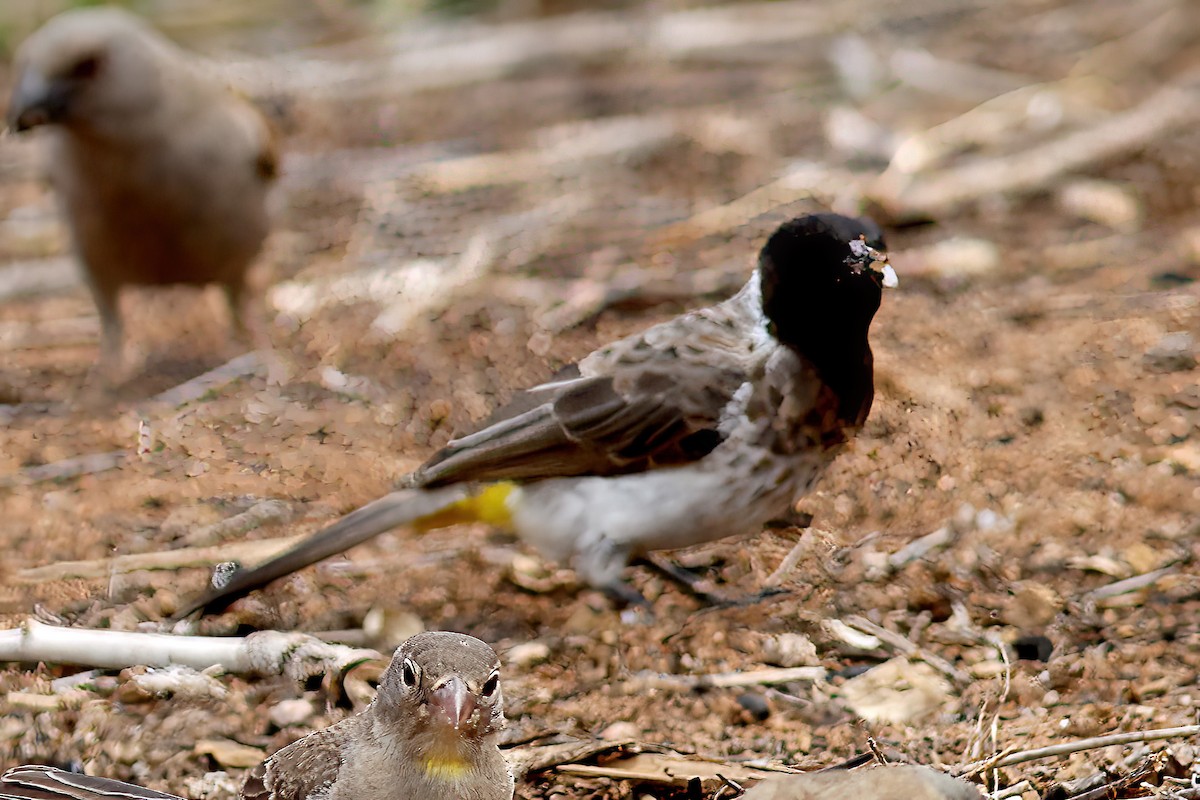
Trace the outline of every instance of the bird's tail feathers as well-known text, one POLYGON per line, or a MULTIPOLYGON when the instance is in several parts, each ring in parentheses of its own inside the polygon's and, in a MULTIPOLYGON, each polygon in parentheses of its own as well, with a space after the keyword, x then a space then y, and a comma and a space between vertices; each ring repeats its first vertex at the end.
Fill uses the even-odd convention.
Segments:
POLYGON ((198 610, 219 610, 252 591, 273 581, 333 555, 343 552, 378 535, 401 525, 408 525, 422 531, 468 522, 478 521, 505 527, 509 519, 506 501, 514 486, 509 483, 495 483, 475 492, 465 485, 452 485, 433 489, 409 488, 393 492, 352 512, 280 555, 256 567, 237 571, 221 585, 212 588, 179 611, 174 619, 183 619, 198 610))
POLYGON ((4 800, 182 800, 177 796, 110 779, 73 773, 42 765, 28 765, 11 768, 0 777, 0 797, 4 800))

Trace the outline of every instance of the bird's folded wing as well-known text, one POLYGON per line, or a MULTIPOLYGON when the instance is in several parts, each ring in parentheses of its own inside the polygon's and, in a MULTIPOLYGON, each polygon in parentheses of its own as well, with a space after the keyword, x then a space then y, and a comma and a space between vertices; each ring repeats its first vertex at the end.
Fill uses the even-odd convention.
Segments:
POLYGON ((609 374, 561 382, 543 404, 453 441, 423 465, 414 477, 416 485, 434 487, 453 483, 498 480, 530 480, 584 475, 607 476, 688 463, 707 455, 723 438, 719 425, 738 388, 746 381, 746 376, 736 370, 708 368, 701 364, 681 362, 655 362, 618 369, 609 374))
POLYGON ((411 523, 441 510, 470 494, 466 487, 452 486, 435 491, 416 489, 404 489, 391 493, 356 510, 277 557, 257 567, 236 572, 220 586, 214 587, 177 612, 174 618, 181 619, 200 609, 221 608, 259 587, 311 564, 341 552, 395 527, 411 523))
POLYGON ((177 796, 110 779, 73 773, 51 767, 38 765, 12 767, 0 777, 0 797, 4 800, 182 800, 177 796))
POLYGON ((242 800, 306 800, 322 789, 326 789, 335 783, 343 762, 339 739, 339 730, 348 723, 356 722, 356 718, 351 718, 342 723, 314 733, 284 748, 252 769, 247 776, 241 794, 242 800))

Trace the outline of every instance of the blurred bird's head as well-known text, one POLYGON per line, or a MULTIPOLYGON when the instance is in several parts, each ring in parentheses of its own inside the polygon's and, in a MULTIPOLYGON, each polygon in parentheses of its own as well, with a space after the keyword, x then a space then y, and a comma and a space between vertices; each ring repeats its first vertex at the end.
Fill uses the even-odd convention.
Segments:
POLYGON ((873 221, 827 213, 798 217, 778 227, 763 248, 759 260, 760 288, 764 313, 773 336, 811 359, 821 361, 821 354, 845 346, 865 346, 869 326, 881 303, 882 287, 896 285, 896 275, 885 259, 883 233, 873 221))
POLYGON ((502 693, 499 680, 499 659, 493 649, 482 641, 464 634, 438 631, 421 633, 407 640, 398 648, 382 678, 373 706, 376 722, 384 731, 407 738, 420 751, 417 756, 432 775, 453 779, 470 766, 466 759, 471 745, 500 730, 504 724, 502 693))
POLYGON ((73 10, 55 16, 23 42, 16 54, 17 81, 8 107, 7 125, 17 133, 39 125, 62 125, 68 128, 110 130, 153 112, 170 86, 162 68, 174 46, 139 18, 117 7, 98 7, 73 10))

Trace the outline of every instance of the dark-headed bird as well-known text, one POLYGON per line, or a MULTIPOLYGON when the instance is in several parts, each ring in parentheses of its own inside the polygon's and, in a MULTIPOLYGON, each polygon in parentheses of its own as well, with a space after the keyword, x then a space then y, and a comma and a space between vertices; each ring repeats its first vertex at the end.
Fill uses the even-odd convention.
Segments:
POLYGON ((546 557, 572 564, 585 581, 626 603, 641 599, 621 578, 632 557, 656 550, 679 548, 754 531, 787 513, 867 419, 873 400, 873 359, 867 336, 885 285, 895 284, 895 273, 878 250, 883 238, 873 222, 828 213, 795 218, 777 229, 762 248, 754 274, 739 294, 717 305, 693 311, 596 350, 566 374, 526 392, 479 431, 452 441, 409 477, 408 486, 354 512, 260 567, 237 573, 183 610, 221 607, 257 587, 404 523, 424 529, 465 521, 481 521, 511 528, 546 557))

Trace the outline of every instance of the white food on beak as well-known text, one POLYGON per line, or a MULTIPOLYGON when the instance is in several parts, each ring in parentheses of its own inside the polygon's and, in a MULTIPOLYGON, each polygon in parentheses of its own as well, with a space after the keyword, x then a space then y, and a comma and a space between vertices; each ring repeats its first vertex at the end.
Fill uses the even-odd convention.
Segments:
POLYGON ((885 263, 882 268, 882 276, 883 274, 882 286, 886 288, 896 288, 899 283, 897 274, 891 265, 885 263))

